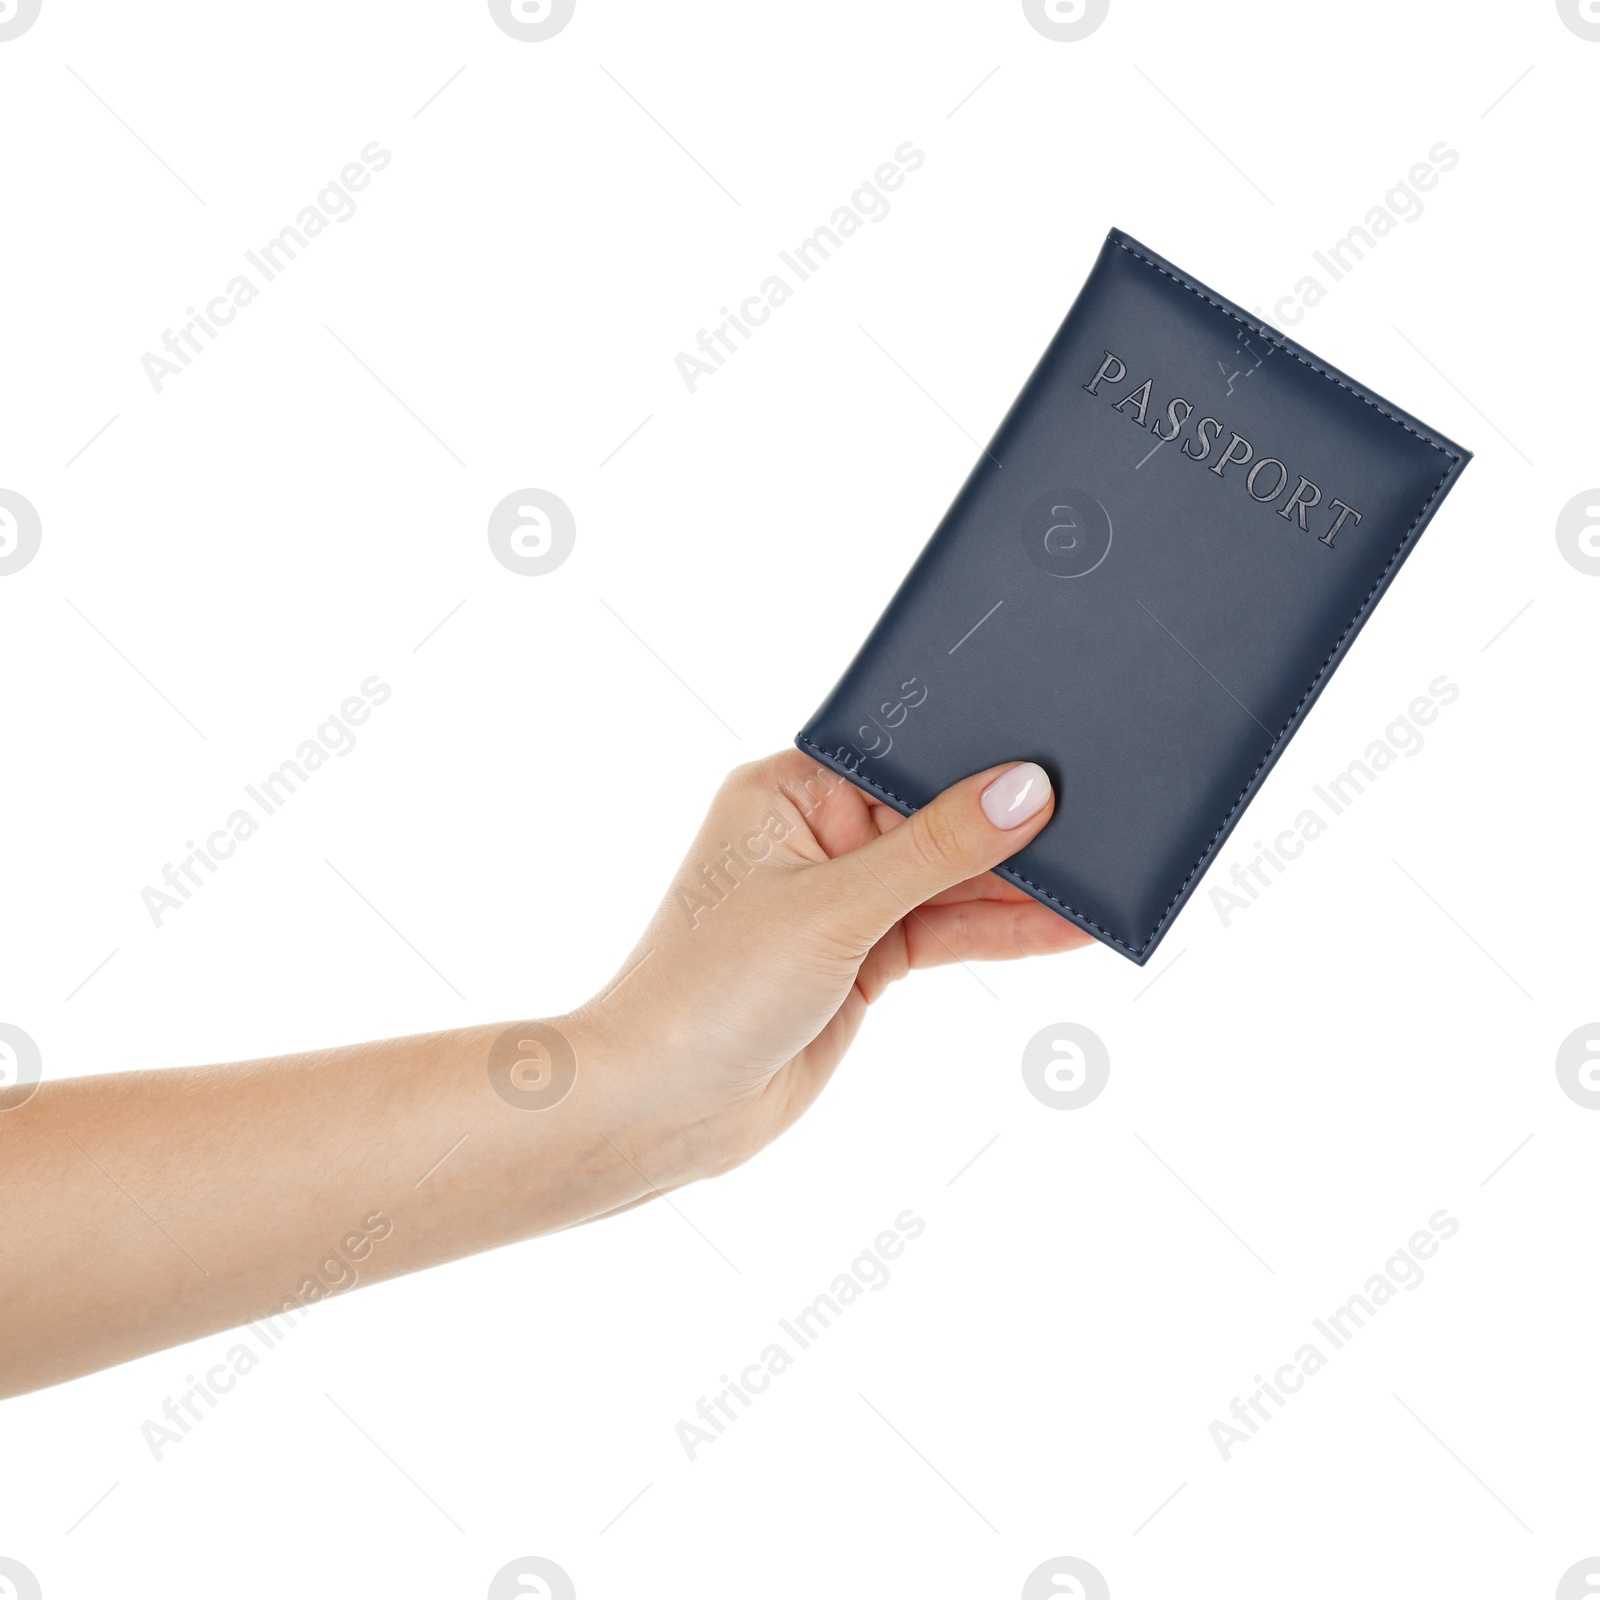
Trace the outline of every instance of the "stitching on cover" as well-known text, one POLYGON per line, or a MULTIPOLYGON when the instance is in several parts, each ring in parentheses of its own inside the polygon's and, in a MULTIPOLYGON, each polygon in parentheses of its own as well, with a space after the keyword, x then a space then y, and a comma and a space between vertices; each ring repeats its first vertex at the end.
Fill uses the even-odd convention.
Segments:
MULTIPOLYGON (((1301 714, 1344 645, 1409 544, 1454 470, 1464 459, 1388 411, 1360 391, 1336 377, 1263 328, 1246 322, 1211 296, 1119 239, 1119 247, 1237 322, 1249 328, 1447 457, 1450 463, 1317 672, 1191 869, 1183 879, 1142 945, 1132 946, 1018 871, 1002 865, 995 872, 1033 890, 1094 933, 1138 957, 1150 950, 1187 888, 1207 862, 1232 819, 1249 795, 1271 758, 1301 714)), ((863 774, 845 770, 846 778, 916 811, 917 805, 863 774)), ((832 766, 835 758, 804 734, 799 741, 832 766)))
POLYGON ((1462 458, 1399 417, 1388 411, 1371 398, 1317 364, 1264 326, 1248 322, 1204 291, 1166 268, 1156 261, 1119 239, 1117 243, 1120 248, 1162 275, 1170 279, 1252 332, 1258 333, 1267 341, 1323 377, 1357 398, 1411 434, 1447 456, 1453 463, 1460 463, 1462 458))

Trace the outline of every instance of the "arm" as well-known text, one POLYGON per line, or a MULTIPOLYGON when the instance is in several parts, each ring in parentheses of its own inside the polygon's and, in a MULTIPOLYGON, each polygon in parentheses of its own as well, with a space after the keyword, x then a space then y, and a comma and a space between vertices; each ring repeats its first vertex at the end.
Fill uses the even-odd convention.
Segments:
POLYGON ((9 1238, 0 1266, 0 1302, 9 1308, 0 1395, 20 1393, 322 1298, 326 1294, 601 1217, 741 1163, 789 1126, 820 1092, 878 994, 914 966, 1065 950, 1088 938, 987 871, 1025 844, 1050 817, 1051 790, 1037 767, 996 768, 963 781, 905 823, 842 780, 789 751, 729 777, 657 915, 611 985, 576 1013, 223 1066, 106 1075, 41 1084, 31 1099, 0 1116, 0 1174, 9 1238))

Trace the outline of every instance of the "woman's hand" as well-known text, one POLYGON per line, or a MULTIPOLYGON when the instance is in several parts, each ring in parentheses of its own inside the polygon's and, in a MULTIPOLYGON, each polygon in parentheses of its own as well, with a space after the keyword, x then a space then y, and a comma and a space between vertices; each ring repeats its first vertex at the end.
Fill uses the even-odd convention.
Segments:
POLYGON ((45 1082, 0 1100, 0 1171, 6 1175, 7 1249, 0 1253, 0 1299, 9 1317, 0 1352, 0 1396, 37 1388, 254 1319, 289 1317, 346 1289, 615 1213, 745 1160, 795 1120, 823 1088, 876 996, 913 966, 1057 951, 1087 942, 1085 935, 988 873, 1046 824, 1053 800, 1043 771, 1027 764, 974 774, 906 821, 793 751, 737 771, 724 785, 672 888, 631 959, 603 993, 568 1017, 472 1027, 223 1066, 115 1073, 45 1082))
POLYGON ((1089 936, 988 870, 1026 846, 1050 818, 1055 800, 1046 773, 1032 763, 995 767, 959 782, 907 820, 834 773, 792 749, 736 770, 724 783, 669 892, 611 987, 557 1026, 569 1032, 580 1066, 590 1057, 621 1077, 625 1095, 655 1126, 673 1129, 674 1156, 663 1173, 662 1187, 727 1170, 755 1153, 795 1121, 819 1094, 861 1026, 867 1006, 914 967, 1062 952, 1089 943, 1089 936))

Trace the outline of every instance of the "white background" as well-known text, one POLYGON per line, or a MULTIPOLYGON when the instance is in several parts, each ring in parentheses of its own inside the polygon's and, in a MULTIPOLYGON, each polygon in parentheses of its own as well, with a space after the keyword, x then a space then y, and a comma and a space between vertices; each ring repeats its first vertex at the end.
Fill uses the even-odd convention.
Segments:
POLYGON ((1560 1574, 1595 1551, 1594 1174, 1600 1119, 1557 1086, 1556 1048, 1595 1015, 1592 678, 1599 583, 1557 551, 1558 510, 1595 482, 1592 109, 1600 53, 1545 3, 1468 7, 1124 1, 1081 43, 1046 40, 1016 4, 597 4, 548 43, 514 42, 484 7, 45 4, 39 22, 0 50, 4 302, 0 482, 39 509, 41 553, 0 585, 4 747, 0 1018, 31 1033, 52 1076, 239 1058, 567 1008, 607 981, 661 893, 721 773, 790 739, 847 663, 1050 336, 1113 223, 1265 315, 1442 140, 1460 162, 1291 332, 1478 455, 1149 969, 1100 948, 1023 967, 941 970, 892 991, 816 1111, 750 1167, 618 1220, 388 1284, 320 1307, 158 1463, 140 1425, 239 1340, 230 1333, 7 1404, 0 1450, 0 1553, 27 1563, 47 1595, 479 1595, 512 1557, 544 1555, 591 1596, 1014 1595, 1047 1557, 1092 1561, 1116 1595, 1554 1594, 1560 1574), (372 673, 393 687, 350 755, 333 761, 158 930, 139 895, 372 673), (673 1430, 908 1206, 927 1222, 894 1269, 692 1464, 673 1430), (1226 927, 1204 893, 1443 674, 1460 697, 1282 878, 1226 927), (692 396, 673 362, 909 139, 927 160, 868 224, 692 396), (159 395, 139 362, 376 139, 388 170, 159 395), (1460 1232, 1227 1464, 1207 1431, 1443 1207, 1460 1232), (488 511, 523 486, 557 493, 577 517, 576 553, 548 577, 516 577, 490 555, 488 511), (1093 1028, 1113 1059, 1107 1091, 1078 1112, 1038 1104, 1018 1070, 1026 1041, 1059 1021, 1093 1028))

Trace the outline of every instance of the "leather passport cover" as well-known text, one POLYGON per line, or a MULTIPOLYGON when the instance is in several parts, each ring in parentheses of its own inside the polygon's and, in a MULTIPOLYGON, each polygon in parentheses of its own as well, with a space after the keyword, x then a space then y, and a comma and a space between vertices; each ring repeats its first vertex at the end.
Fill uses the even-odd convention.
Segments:
POLYGON ((1037 839, 997 871, 1135 963, 1147 962, 1467 462, 1469 453, 1128 237, 1112 230, 1077 300, 936 531, 844 676, 795 741, 804 751, 905 815, 963 776, 1003 761, 1035 759, 1051 774, 1057 811, 1037 839))

